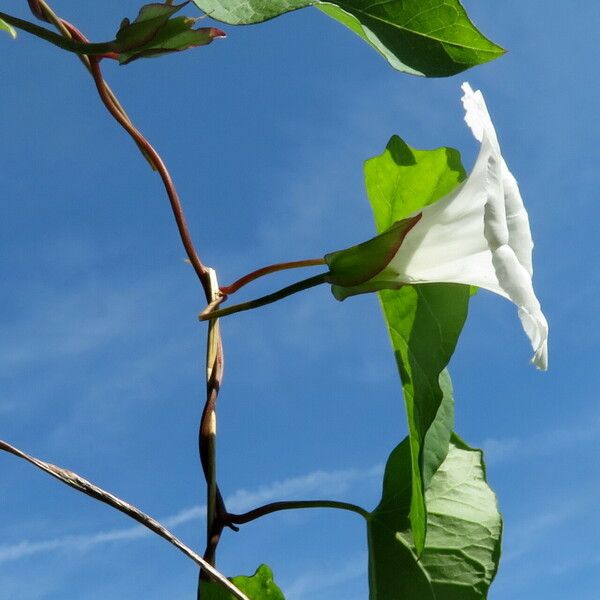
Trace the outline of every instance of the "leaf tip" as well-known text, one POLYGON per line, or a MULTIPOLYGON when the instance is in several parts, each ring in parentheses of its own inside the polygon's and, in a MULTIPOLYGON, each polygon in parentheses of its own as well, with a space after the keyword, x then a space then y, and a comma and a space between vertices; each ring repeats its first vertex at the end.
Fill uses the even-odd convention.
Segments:
POLYGON ((1 19, 0 20, 0 30, 4 30, 14 39, 18 38, 17 37, 17 33, 16 29, 1 19))
POLYGON ((211 38, 216 39, 223 39, 227 37, 227 33, 219 29, 211 26, 209 34, 211 38))

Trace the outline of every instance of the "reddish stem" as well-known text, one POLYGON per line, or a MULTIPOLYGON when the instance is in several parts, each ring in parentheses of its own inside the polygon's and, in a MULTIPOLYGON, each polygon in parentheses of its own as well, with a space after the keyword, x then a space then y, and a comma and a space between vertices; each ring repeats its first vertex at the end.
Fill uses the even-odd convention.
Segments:
POLYGON ((263 267, 252 272, 242 277, 230 285, 220 287, 220 291, 225 295, 229 295, 234 293, 247 284, 263 276, 273 273, 289 269, 323 265, 326 261, 322 258, 317 259, 310 259, 298 261, 279 263, 263 267))
MULTIPOLYGON (((102 102, 113 117, 134 140, 161 178, 169 199, 179 232, 180 237, 188 257, 201 283, 208 301, 212 299, 212 286, 209 272, 200 259, 195 249, 186 221, 181 201, 166 165, 158 153, 144 136, 133 124, 118 103, 105 82, 99 64, 102 57, 93 57, 88 57, 91 73, 102 102)), ((207 383, 207 399, 202 416, 199 431, 199 451, 204 475, 208 486, 211 464, 214 460, 211 449, 211 423, 214 418, 217 400, 223 373, 223 352, 222 343, 219 337, 217 350, 211 370, 212 374, 207 383)), ((224 526, 235 527, 224 518, 227 513, 218 484, 215 489, 216 513, 214 522, 208 525, 206 560, 214 566, 215 552, 224 526)), ((87 43, 87 39, 78 29, 68 22, 61 19, 63 25, 74 38, 87 43)))
POLYGON ((114 118, 144 150, 158 172, 162 180, 169 199, 183 245, 190 261, 208 296, 208 289, 207 270, 201 261, 194 247, 184 214, 181 202, 170 174, 163 160, 148 141, 114 106, 109 95, 100 69, 99 60, 95 57, 90 57, 92 74, 99 94, 104 104, 114 118))
POLYGON ((38 0, 28 0, 28 3, 30 10, 34 16, 41 20, 47 22, 51 22, 47 18, 44 12, 39 4, 38 0))
MULTIPOLYGON (((144 151, 161 177, 171 205, 178 229, 180 237, 190 262, 202 284, 208 299, 210 299, 210 293, 206 267, 202 263, 195 249, 184 214, 182 204, 170 174, 164 162, 156 150, 137 128, 129 121, 115 105, 104 80, 99 63, 102 57, 93 57, 89 57, 92 76, 102 102, 113 117, 127 132, 144 151)), ((87 38, 74 26, 65 20, 61 20, 63 24, 69 31, 73 37, 84 43, 88 43, 87 38)))

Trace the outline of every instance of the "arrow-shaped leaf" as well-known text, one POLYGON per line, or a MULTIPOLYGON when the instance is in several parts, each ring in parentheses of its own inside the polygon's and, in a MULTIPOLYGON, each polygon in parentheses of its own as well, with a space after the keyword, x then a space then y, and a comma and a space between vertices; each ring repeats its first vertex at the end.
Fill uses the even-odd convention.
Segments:
POLYGON ((212 18, 232 24, 244 24, 261 22, 278 16, 284 13, 311 5, 316 6, 331 17, 345 25, 380 52, 395 69, 413 74, 429 76, 448 76, 501 56, 504 50, 486 38, 475 26, 458 0, 386 0, 375 2, 371 0, 334 0, 327 2, 316 0, 194 0, 195 4, 212 18))
MULTIPOLYGON (((449 383, 442 374, 452 355, 467 314, 469 295, 469 287, 451 284, 431 284, 418 286, 405 286, 398 290, 383 290, 379 295, 402 382, 408 422, 412 471, 412 488, 410 517, 415 544, 418 554, 424 547, 427 524, 424 490, 432 470, 427 464, 424 448, 426 436, 434 434, 433 424, 444 397, 450 393, 449 383)), ((393 223, 406 218, 445 195, 460 183, 466 176, 457 151, 447 148, 432 150, 414 150, 395 135, 390 141, 383 154, 368 161, 365 166, 366 185, 378 232, 386 231, 393 223)))

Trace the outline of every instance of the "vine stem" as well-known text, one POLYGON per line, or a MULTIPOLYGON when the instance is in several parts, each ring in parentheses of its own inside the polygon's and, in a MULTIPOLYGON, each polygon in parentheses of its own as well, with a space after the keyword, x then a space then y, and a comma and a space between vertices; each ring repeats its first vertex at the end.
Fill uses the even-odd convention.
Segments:
POLYGON ((186 220, 182 204, 173 181, 164 161, 146 138, 135 126, 104 79, 99 63, 108 50, 105 44, 91 44, 81 32, 68 22, 58 17, 44 0, 28 0, 33 14, 55 25, 63 35, 58 36, 52 32, 25 21, 0 14, 5 21, 63 48, 76 52, 84 48, 89 49, 88 55, 97 50, 100 56, 86 56, 79 52, 79 57, 92 76, 100 98, 110 114, 132 138, 153 168, 160 176, 169 199, 180 237, 189 260, 203 288, 210 311, 202 314, 201 320, 210 320, 207 339, 206 368, 207 397, 199 428, 199 451, 207 488, 207 545, 203 559, 176 538, 159 523, 139 510, 71 472, 38 460, 5 443, 0 441, 0 449, 25 459, 72 487, 114 507, 140 522, 172 543, 201 566, 201 576, 216 580, 229 589, 236 599, 248 600, 246 596, 214 568, 216 549, 224 527, 236 529, 235 524, 247 523, 262 516, 279 511, 306 508, 329 508, 347 510, 368 518, 368 512, 353 504, 325 500, 280 502, 269 504, 239 515, 227 512, 217 481, 216 456, 217 423, 216 416, 216 405, 224 370, 224 355, 219 323, 217 317, 265 305, 292 294, 326 282, 328 273, 324 273, 304 280, 257 300, 217 310, 227 293, 232 293, 259 277, 286 269, 323 265, 324 259, 315 259, 270 265, 246 275, 229 286, 219 289, 216 272, 203 264, 195 248, 186 220))
POLYGON ((79 54, 92 55, 103 55, 110 54, 116 51, 118 47, 115 40, 99 43, 92 43, 75 40, 57 34, 52 31, 25 20, 0 12, 0 18, 14 27, 20 29, 38 37, 62 49, 79 54))
MULTIPOLYGON (((216 470, 216 404, 222 379, 224 358, 222 341, 217 323, 212 323, 209 329, 207 352, 207 395, 199 428, 199 445, 200 459, 207 486, 207 506, 211 507, 207 522, 207 563, 214 566, 216 548, 222 531, 225 526, 231 526, 223 517, 227 512, 217 483, 216 470)), ((203 264, 195 248, 186 220, 182 204, 171 176, 162 158, 141 132, 135 126, 104 79, 100 66, 101 57, 79 56, 93 77, 99 96, 110 114, 132 138, 152 167, 160 176, 171 205, 181 241, 190 262, 203 288, 206 298, 209 303, 219 294, 218 285, 214 272, 203 264)), ((34 15, 54 24, 65 37, 74 39, 82 43, 88 43, 87 38, 76 28, 67 21, 57 16, 45 0, 27 0, 34 15)), ((201 577, 205 576, 204 569, 201 569, 201 577)))
MULTIPOLYGON (((59 18, 44 0, 28 0, 30 9, 35 16, 49 23, 52 23, 61 33, 63 37, 70 38, 77 34, 81 39, 86 39, 84 35, 72 25, 59 18)), ((114 106, 121 114, 130 124, 131 120, 123 107, 109 85, 105 83, 106 90, 114 106)), ((91 75, 91 67, 89 58, 85 55, 78 55, 79 59, 91 75)), ((155 167, 143 147, 136 143, 142 154, 149 164, 152 169, 156 171, 155 167)))
POLYGON ((307 501, 284 501, 271 503, 254 509, 245 513, 239 514, 228 513, 227 517, 230 522, 236 524, 245 524, 262 517, 279 511, 314 508, 326 508, 349 511, 368 519, 370 513, 361 507, 350 503, 330 500, 309 500, 307 501))
POLYGON ((329 273, 327 272, 300 281, 275 292, 253 300, 223 308, 212 309, 216 303, 210 303, 206 309, 199 315, 199 320, 204 321, 214 319, 267 305, 294 294, 327 282, 329 273))
MULTIPOLYGON (((202 416, 199 429, 199 448, 202 464, 207 486, 207 543, 204 556, 213 565, 216 557, 216 549, 224 527, 226 511, 224 502, 217 483, 216 451, 217 429, 216 404, 224 372, 224 359, 219 321, 214 320, 209 323, 207 339, 206 366, 207 397, 202 416)), ((213 269, 209 269, 209 274, 211 285, 212 301, 218 301, 220 294, 216 273, 213 269)))
POLYGON ((114 106, 108 93, 100 67, 99 60, 94 57, 90 57, 90 65, 93 78, 100 97, 107 109, 113 117, 145 151, 148 156, 153 163, 161 178, 171 205, 172 211, 178 228, 179 234, 189 260, 204 288, 209 303, 211 299, 210 283, 207 270, 200 258, 193 243, 186 220, 182 204, 170 174, 164 162, 156 150, 131 122, 125 119, 120 111, 114 106))
POLYGON ((92 483, 74 472, 43 461, 26 453, 6 442, 0 440, 0 450, 9 453, 30 463, 68 486, 110 506, 123 513, 166 540, 199 565, 209 578, 225 588, 239 600, 249 600, 247 596, 204 559, 177 538, 159 522, 136 507, 92 483))
MULTIPOLYGON (((205 556, 210 565, 215 563, 216 550, 224 525, 219 518, 220 514, 225 512, 224 503, 217 484, 216 467, 216 405, 223 374, 223 348, 218 324, 214 324, 209 328, 207 348, 207 396, 199 428, 199 449, 201 462, 207 486, 207 545, 205 556)), ((195 249, 187 224, 181 202, 167 167, 160 156, 153 147, 131 122, 127 121, 112 103, 106 89, 98 59, 90 58, 91 70, 100 97, 111 114, 119 123, 143 149, 152 162, 161 177, 171 205, 181 240, 189 259, 203 287, 208 301, 212 302, 219 293, 218 285, 214 271, 205 267, 195 249)))

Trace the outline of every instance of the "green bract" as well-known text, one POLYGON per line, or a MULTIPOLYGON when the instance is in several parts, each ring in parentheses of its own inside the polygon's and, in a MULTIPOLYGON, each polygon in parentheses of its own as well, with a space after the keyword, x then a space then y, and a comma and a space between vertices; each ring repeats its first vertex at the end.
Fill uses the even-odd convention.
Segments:
POLYGON ((328 282, 334 285, 334 290, 358 286, 368 281, 383 270, 400 247, 406 235, 418 220, 419 216, 396 222, 382 234, 368 241, 351 248, 329 254, 324 257, 329 269, 328 282))
POLYGON ((314 5, 331 17, 345 25, 375 48, 395 69, 416 75, 433 76, 448 76, 501 56, 504 50, 483 36, 473 24, 458 0, 388 0, 384 2, 373 2, 369 0, 337 0, 333 2, 324 2, 317 0, 194 0, 195 4, 213 19, 233 24, 246 24, 262 22, 290 11, 314 5))
MULTIPOLYGON (((379 235, 359 245, 326 255, 325 259, 330 269, 329 281, 333 284, 332 290, 336 298, 340 300, 359 293, 377 291, 394 287, 383 277, 378 277, 376 282, 369 279, 386 272, 386 268, 412 227, 418 222, 421 209, 433 203, 458 186, 466 177, 458 152, 450 148, 440 148, 436 150, 415 150, 397 136, 392 136, 383 154, 365 162, 365 180, 379 235)), ((395 287, 402 287, 402 281, 395 287)))
MULTIPOLYGON (((231 579, 232 583, 252 600, 285 600, 284 596, 278 586, 274 583, 272 571, 268 566, 263 564, 257 570, 253 576, 239 576, 231 579)), ((221 586, 215 583, 202 581, 200 588, 201 600, 232 600, 233 596, 221 586)))

